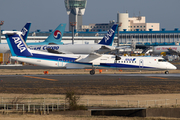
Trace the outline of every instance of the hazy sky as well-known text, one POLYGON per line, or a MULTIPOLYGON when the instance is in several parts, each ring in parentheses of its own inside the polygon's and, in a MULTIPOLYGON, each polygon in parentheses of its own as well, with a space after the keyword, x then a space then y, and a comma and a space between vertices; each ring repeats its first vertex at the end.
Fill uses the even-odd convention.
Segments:
MULTIPOLYGON (((139 15, 139 11, 142 16, 146 16, 146 22, 153 23, 160 23, 160 28, 166 28, 166 30, 174 30, 174 28, 180 28, 180 0, 87 0, 87 4, 85 14, 83 17, 83 24, 86 25, 93 23, 107 23, 111 20, 117 21, 117 12, 123 13, 128 11, 130 17, 137 16, 139 15)), ((24 26, 27 21, 32 23, 30 31, 34 31, 38 29, 42 31, 47 31, 50 29, 54 29, 61 23, 67 23, 66 30, 68 30, 68 17, 64 3, 64 0, 0 0, 0 20, 6 21, 5 22, 1 29, 6 30, 15 30, 13 29, 20 30, 24 26)))

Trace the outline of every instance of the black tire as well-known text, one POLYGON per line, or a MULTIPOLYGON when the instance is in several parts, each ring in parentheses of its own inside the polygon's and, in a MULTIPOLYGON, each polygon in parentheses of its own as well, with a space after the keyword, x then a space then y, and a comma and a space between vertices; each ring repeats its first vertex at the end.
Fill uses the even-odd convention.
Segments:
POLYGON ((169 74, 169 71, 165 71, 165 74, 169 74))
POLYGON ((91 70, 90 73, 92 75, 96 74, 95 73, 95 70, 91 70))

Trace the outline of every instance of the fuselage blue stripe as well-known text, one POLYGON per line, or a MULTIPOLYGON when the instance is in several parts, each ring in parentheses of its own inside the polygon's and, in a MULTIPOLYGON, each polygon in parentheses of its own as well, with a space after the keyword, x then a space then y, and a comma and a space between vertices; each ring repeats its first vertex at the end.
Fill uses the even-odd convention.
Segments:
MULTIPOLYGON (((64 63, 70 63, 77 64, 86 65, 90 65, 91 67, 92 63, 87 63, 75 62, 76 58, 65 57, 59 56, 52 56, 48 55, 38 54, 33 53, 33 56, 29 58, 34 59, 38 59, 45 60, 54 61, 58 62, 62 60, 60 59, 62 59, 64 63)), ((130 68, 134 69, 132 68, 140 68, 144 69, 142 68, 148 69, 148 68, 152 69, 156 69, 154 67, 142 66, 137 65, 133 65, 118 63, 100 63, 100 65, 95 65, 98 67, 113 68, 120 68, 118 69, 125 68, 130 69, 130 68)), ((24 58, 28 58, 26 57, 21 57, 24 58)))

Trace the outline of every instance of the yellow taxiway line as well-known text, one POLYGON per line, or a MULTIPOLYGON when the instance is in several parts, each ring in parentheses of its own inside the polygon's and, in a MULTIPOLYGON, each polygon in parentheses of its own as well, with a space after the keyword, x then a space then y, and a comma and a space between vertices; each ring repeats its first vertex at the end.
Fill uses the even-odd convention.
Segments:
POLYGON ((31 78, 40 79, 52 81, 59 81, 55 79, 44 78, 31 76, 22 76, 25 77, 31 78))

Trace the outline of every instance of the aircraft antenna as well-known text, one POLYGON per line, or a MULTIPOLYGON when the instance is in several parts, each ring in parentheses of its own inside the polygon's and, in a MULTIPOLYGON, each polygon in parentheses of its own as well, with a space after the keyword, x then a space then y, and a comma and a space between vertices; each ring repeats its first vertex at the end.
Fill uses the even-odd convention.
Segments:
POLYGON ((139 10, 139 14, 138 18, 139 22, 141 19, 141 15, 139 10))

